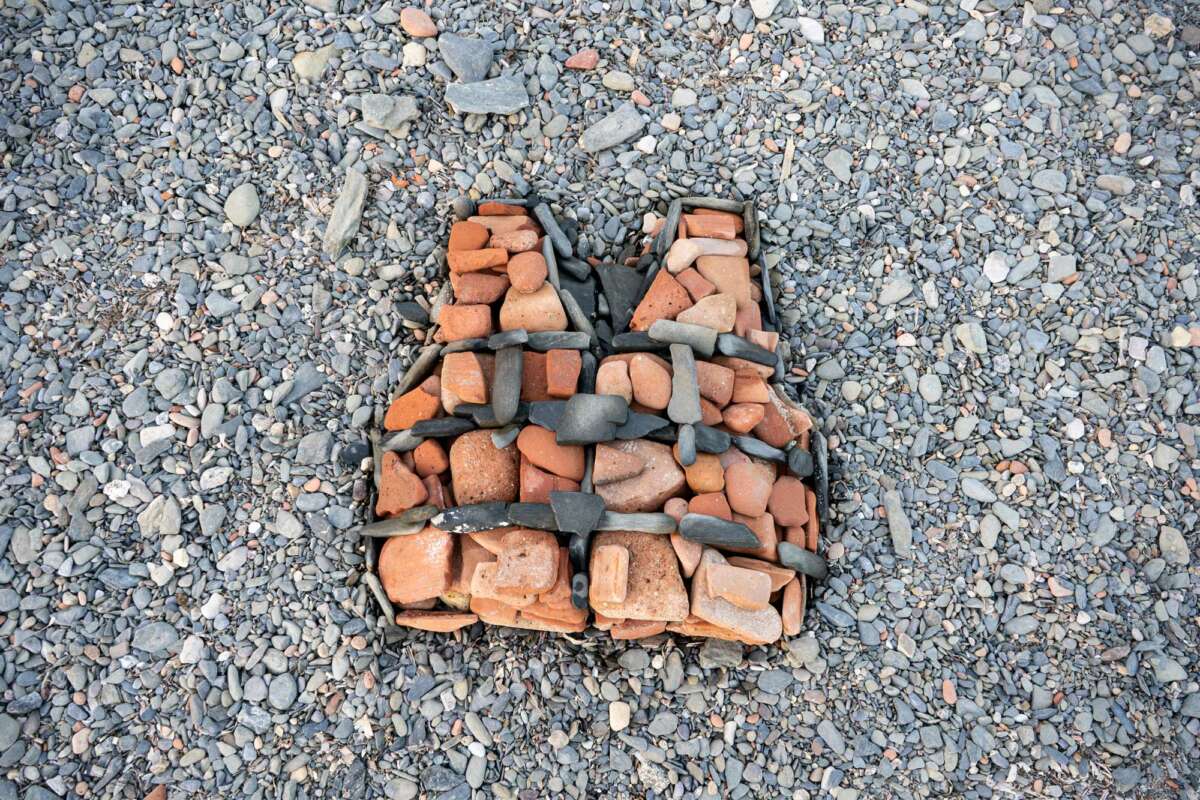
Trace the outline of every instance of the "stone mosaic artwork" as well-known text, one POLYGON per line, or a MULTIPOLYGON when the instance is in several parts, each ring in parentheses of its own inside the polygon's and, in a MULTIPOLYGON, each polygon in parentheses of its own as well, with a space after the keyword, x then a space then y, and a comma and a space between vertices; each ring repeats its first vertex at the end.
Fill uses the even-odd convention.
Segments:
POLYGON ((642 250, 619 264, 575 259, 570 242, 545 204, 484 200, 451 226, 446 251, 450 291, 436 310, 432 340, 405 375, 375 440, 375 521, 363 527, 374 566, 367 578, 384 612, 397 626, 448 633, 478 623, 578 634, 591 625, 622 641, 670 633, 764 645, 801 632, 811 581, 824 578, 827 566, 818 551, 827 495, 827 461, 811 416, 787 395, 768 270, 758 261, 757 213, 753 203, 685 197, 647 230, 642 250))

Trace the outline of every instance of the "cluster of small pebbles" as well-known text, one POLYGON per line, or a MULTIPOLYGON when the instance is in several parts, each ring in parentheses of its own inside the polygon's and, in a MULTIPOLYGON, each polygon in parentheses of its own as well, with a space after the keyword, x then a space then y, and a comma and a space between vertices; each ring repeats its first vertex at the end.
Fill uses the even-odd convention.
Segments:
MULTIPOLYGON (((1200 15, 1189 2, 635 0, 490 4, 336 0, 236 4, 43 0, 0 7, 0 498, 0 798, 589 797, 1194 797, 1200 756, 1198 355, 1200 15), (809 444, 829 443, 832 501, 820 536, 829 576, 813 585, 801 634, 766 647, 665 633, 628 643, 603 632, 553 633, 474 624, 451 635, 388 627, 370 580, 372 549, 354 532, 374 511, 371 443, 399 386, 430 341, 457 272, 445 273, 450 226, 477 215, 487 197, 519 198, 545 237, 565 236, 574 254, 557 258, 566 331, 602 341, 673 362, 627 322, 646 291, 642 241, 687 196, 753 200, 767 269, 784 373, 769 380, 813 413, 809 444), (615 291, 632 300, 616 309, 600 306, 615 291)), ((709 301, 689 316, 720 319, 729 302, 709 301)), ((666 272, 691 297, 692 267, 666 272)), ((472 279, 483 298, 498 282, 472 279)))

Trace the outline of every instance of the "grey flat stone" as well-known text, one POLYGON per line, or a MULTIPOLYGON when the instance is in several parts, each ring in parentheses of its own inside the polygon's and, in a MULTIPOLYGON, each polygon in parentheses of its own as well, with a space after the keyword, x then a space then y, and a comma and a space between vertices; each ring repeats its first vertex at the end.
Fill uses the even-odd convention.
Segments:
POLYGON ((672 365, 672 390, 668 408, 668 416, 673 422, 686 425, 700 422, 702 416, 695 360, 692 349, 685 344, 673 343, 670 348, 672 365))
POLYGON ((349 169, 327 225, 323 240, 323 251, 331 257, 335 258, 350 244, 357 232, 367 195, 368 185, 366 178, 359 172, 353 169, 349 169))
POLYGON ((585 153, 596 153, 616 146, 637 136, 645 126, 645 120, 634 104, 626 102, 600 120, 592 124, 581 136, 580 147, 585 153))
POLYGON ((714 329, 690 323, 681 323, 673 320, 661 319, 653 322, 647 332, 650 338, 658 342, 669 344, 679 343, 688 346, 697 354, 705 358, 712 356, 716 347, 718 335, 714 329))
POLYGON ((466 37, 446 32, 438 36, 438 49, 445 62, 459 79, 465 83, 469 83, 483 81, 486 77, 494 58, 494 49, 491 43, 476 37, 466 37))
POLYGON ((456 83, 446 86, 445 98, 456 114, 511 114, 529 106, 529 98, 524 85, 518 78, 511 76, 501 76, 493 79, 470 83, 456 83))

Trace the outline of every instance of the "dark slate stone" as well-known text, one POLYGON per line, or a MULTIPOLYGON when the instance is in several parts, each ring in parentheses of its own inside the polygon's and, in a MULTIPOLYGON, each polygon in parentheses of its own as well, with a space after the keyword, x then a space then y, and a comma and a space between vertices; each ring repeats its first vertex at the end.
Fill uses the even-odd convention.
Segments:
POLYGON ((572 576, 571 585, 571 596, 573 606, 579 609, 588 609, 589 579, 587 574, 583 572, 577 572, 572 576))
POLYGON ((657 512, 621 512, 605 511, 600 520, 596 531, 628 531, 661 534, 668 534, 674 532, 677 527, 676 520, 668 514, 657 512))
POLYGON ((339 452, 339 460, 342 465, 349 469, 356 469, 364 458, 370 455, 370 447, 368 443, 364 442, 356 442, 342 448, 339 452))
POLYGON ((771 270, 764 261, 761 265, 760 280, 762 287, 762 303, 766 308, 766 314, 767 322, 773 326, 778 324, 771 274, 771 270))
POLYGON ((675 199, 670 203, 664 224, 654 244, 654 250, 659 259, 663 258, 676 238, 677 230, 682 212, 683 202, 679 199, 675 199))
POLYGON ((441 34, 438 40, 440 55, 458 78, 465 83, 480 82, 486 78, 494 57, 494 49, 492 44, 478 37, 465 37, 446 32, 441 34))
POLYGON ((379 444, 380 450, 384 452, 408 452, 415 449, 426 437, 415 435, 412 430, 403 430, 389 433, 382 437, 379 444))
POLYGON ((556 258, 553 245, 548 237, 543 237, 542 242, 542 254, 547 266, 547 281, 557 290, 561 288, 560 277, 557 258, 556 258))
POLYGON ((668 444, 675 444, 677 440, 677 427, 669 424, 664 427, 651 432, 645 437, 652 441, 668 444))
POLYGON ((564 290, 559 290, 558 294, 565 311, 572 324, 579 332, 586 333, 589 338, 589 347, 597 341, 596 333, 587 315, 583 312, 574 296, 564 290))
MULTIPOLYGON (((563 272, 570 276, 577 283, 590 283, 588 280, 592 272, 592 268, 587 262, 574 258, 561 258, 558 262, 563 272)), ((566 280, 563 280, 564 286, 566 285, 566 280)), ((593 291, 593 304, 594 302, 594 289, 593 291)))
POLYGON ((738 435, 733 435, 731 438, 733 445, 747 455, 780 463, 785 463, 787 459, 786 452, 770 445, 754 437, 738 435))
POLYGON ((625 423, 617 427, 615 434, 615 439, 628 440, 642 438, 654 431, 660 430, 670 425, 669 420, 659 416, 638 412, 630 411, 625 423))
POLYGON ((421 420, 415 423, 410 430, 415 435, 424 438, 435 438, 460 435, 476 428, 474 421, 457 417, 442 417, 428 420, 421 420))
POLYGON ((761 542, 749 527, 741 523, 729 521, 716 516, 688 513, 683 516, 678 526, 680 534, 686 539, 719 547, 734 547, 753 548, 761 546, 761 542))
POLYGON ((512 524, 523 527, 552 531, 556 530, 556 521, 551 505, 542 503, 513 503, 508 505, 508 519, 512 524))
POLYGON ((808 477, 813 474, 814 468, 814 460, 811 453, 798 445, 792 447, 787 451, 788 459, 788 469, 793 476, 800 478, 808 477))
POLYGON ((781 541, 777 547, 779 562, 784 566, 817 580, 824 579, 828 573, 826 560, 818 554, 789 542, 781 541))
POLYGON ((431 374, 438 363, 443 349, 442 344, 433 344, 422 348, 414 362, 405 372, 398 384, 396 392, 397 396, 404 394, 424 381, 431 374))
POLYGON ((493 334, 488 340, 488 346, 491 350, 498 351, 505 348, 522 345, 526 343, 529 338, 529 333, 523 328, 521 329, 511 330, 493 334))
POLYGON ((688 347, 703 357, 707 358, 713 355, 717 339, 717 333, 714 329, 695 324, 679 322, 667 319, 660 319, 653 322, 648 332, 649 337, 655 341, 673 344, 678 343, 688 347))
POLYGON ((693 426, 695 434, 695 446, 698 451, 711 454, 722 454, 732 445, 731 434, 700 423, 693 426))
POLYGON ((722 198, 699 196, 687 196, 679 200, 682 206, 689 208, 703 208, 737 214, 742 214, 746 204, 742 201, 722 198))
POLYGON ((458 533, 478 532, 503 527, 512 527, 515 523, 510 520, 509 504, 501 502, 489 502, 454 507, 445 509, 431 519, 431 524, 443 531, 458 533))
POLYGON ((556 432, 566 410, 566 401, 558 400, 534 401, 529 403, 528 422, 556 432))
POLYGON ((628 352, 664 352, 670 347, 667 343, 654 340, 644 331, 619 333, 612 338, 612 347, 617 353, 628 352))
POLYGON ((568 545, 568 552, 573 571, 577 573, 586 573, 589 565, 590 541, 590 532, 573 534, 570 538, 568 545))
POLYGON ((702 417, 695 359, 692 348, 684 344, 674 343, 670 346, 672 369, 672 390, 668 408, 668 417, 677 424, 686 425, 700 422, 702 417))
POLYGON ((566 258, 570 258, 574 255, 571 243, 553 215, 548 205, 544 203, 540 203, 533 207, 533 213, 543 229, 547 238, 552 242, 555 252, 566 258))
POLYGON ((759 258, 761 239, 756 207, 753 202, 745 202, 741 211, 743 218, 743 237, 748 245, 747 259, 753 261, 759 258))
POLYGON ((816 505, 821 533, 824 535, 829 528, 829 477, 828 446, 824 434, 820 431, 813 431, 811 438, 815 454, 815 464, 814 473, 817 490, 816 505))
POLYGON ((420 304, 410 301, 397 303, 394 307, 395 311, 405 320, 423 326, 428 325, 429 321, 428 313, 420 304))
POLYGON ((682 466, 690 466, 695 463, 697 455, 696 434, 695 427, 691 424, 684 424, 679 426, 677 435, 678 455, 679 461, 682 466))
POLYGON ((440 509, 436 506, 427 504, 405 510, 400 513, 389 518, 389 520, 395 520, 406 523, 424 522, 430 520, 439 513, 440 509))
POLYGON ((551 491, 549 495, 550 503, 556 522, 558 531, 582 534, 593 531, 605 509, 604 500, 598 495, 590 493, 565 491, 551 491))
POLYGON ((519 435, 521 430, 521 425, 517 424, 512 424, 501 429, 493 431, 491 438, 494 447, 498 449, 503 449, 513 443, 519 435))
POLYGON ((482 338, 472 338, 450 342, 444 345, 443 351, 443 355, 453 354, 459 352, 483 352, 489 350, 489 340, 482 338))
POLYGON ((590 345, 590 338, 587 333, 574 331, 550 331, 546 332, 536 332, 529 334, 528 345, 530 349, 540 352, 544 352, 554 349, 567 349, 586 350, 590 345))
POLYGON ((609 307, 613 330, 618 333, 625 330, 640 299, 639 293, 642 283, 642 276, 638 271, 622 265, 603 263, 596 266, 595 270, 599 276, 602 290, 609 307))
POLYGON ((604 346, 605 352, 611 352, 612 346, 613 331, 612 326, 604 319, 602 318, 597 320, 594 326, 597 337, 604 346))
MULTIPOLYGON (((531 202, 527 197, 487 197, 485 198, 480 198, 478 204, 492 203, 496 203, 525 208, 529 206, 531 202)), ((475 216, 474 211, 468 216, 475 216)))
POLYGON ((585 315, 590 319, 595 318, 597 311, 595 284, 590 280, 579 280, 571 276, 561 276, 560 281, 562 290, 573 297, 585 315))
POLYGON ((589 351, 583 351, 581 359, 581 371, 578 383, 578 391, 586 393, 593 393, 595 389, 595 385, 598 368, 598 363, 596 357, 589 351))
POLYGON ((520 344, 504 347, 496 352, 495 359, 493 384, 491 388, 492 394, 492 408, 496 424, 501 426, 509 424, 516 416, 520 400, 524 359, 520 344))
POLYGON ((610 441, 615 437, 617 425, 625 422, 630 411, 623 398, 612 395, 601 395, 577 393, 566 401, 564 412, 556 428, 556 443, 566 445, 587 444, 610 441))
POLYGON ((717 349, 722 355, 739 358, 774 368, 778 359, 777 353, 761 347, 739 336, 729 333, 723 333, 717 336, 717 349))

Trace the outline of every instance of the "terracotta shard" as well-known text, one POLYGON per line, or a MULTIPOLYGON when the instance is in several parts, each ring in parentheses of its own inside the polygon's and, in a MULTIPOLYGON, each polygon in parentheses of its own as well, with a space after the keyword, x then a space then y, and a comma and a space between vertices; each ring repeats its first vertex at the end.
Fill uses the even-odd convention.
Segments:
POLYGON ((441 382, 441 403, 447 413, 452 413, 459 403, 487 403, 489 399, 489 388, 494 372, 494 355, 468 352, 447 354, 443 359, 441 382))
POLYGON ((466 251, 483 249, 487 244, 490 234, 484 226, 468 221, 460 221, 453 224, 450 230, 448 248, 448 252, 466 251))
POLYGON ((447 253, 447 263, 451 271, 462 273, 468 273, 490 268, 504 266, 508 260, 508 252, 502 248, 485 248, 477 250, 469 250, 451 251, 447 253))
POLYGON ((732 215, 728 216, 687 214, 682 217, 688 226, 689 236, 730 240, 737 238, 739 230, 732 215))
POLYGON ((765 609, 769 606, 771 590, 771 579, 765 572, 737 567, 729 564, 712 563, 706 567, 707 591, 715 597, 725 600, 742 609, 753 611, 765 609))
POLYGON ((450 342, 490 336, 493 331, 491 307, 485 304, 465 304, 457 303, 442 307, 438 317, 439 328, 436 339, 442 342, 450 342))
POLYGON ((777 479, 773 487, 768 503, 768 507, 778 524, 785 526, 799 525, 807 522, 809 517, 806 497, 807 489, 801 480, 790 476, 782 476, 777 479))
POLYGON ((484 617, 484 613, 474 608, 474 600, 478 599, 499 601, 515 609, 519 609, 533 604, 536 600, 536 593, 519 591, 502 588, 498 583, 499 567, 499 561, 478 564, 472 577, 471 586, 472 610, 484 617))
POLYGON ((555 534, 546 531, 523 529, 510 530, 504 540, 503 547, 498 556, 496 579, 496 586, 501 590, 535 594, 550 590, 557 578, 559 551, 555 534))
POLYGON ((491 216, 505 216, 524 217, 528 219, 527 215, 528 211, 525 206, 510 204, 496 201, 487 201, 479 204, 477 210, 477 215, 486 217, 491 216))
POLYGON ((621 546, 629 550, 629 568, 625 600, 618 603, 596 603, 596 610, 605 615, 625 619, 668 621, 682 621, 688 614, 688 601, 682 578, 679 573, 676 557, 667 537, 654 534, 615 531, 596 534, 593 550, 593 560, 596 549, 609 545, 621 546))
POLYGON ((441 411, 440 396, 440 379, 436 376, 432 376, 419 386, 396 398, 389 407, 384 422, 385 429, 389 431, 406 430, 418 421, 432 419, 440 415, 441 411))
POLYGON ((662 633, 666 631, 668 623, 664 621, 634 620, 626 620, 611 626, 609 630, 611 637, 615 640, 633 640, 651 637, 662 633))
POLYGON ((622 545, 604 545, 593 549, 589 576, 590 580, 590 603, 595 604, 616 604, 623 603, 627 597, 630 557, 629 550, 622 545))
POLYGON ((634 477, 597 486, 595 491, 603 498, 608 510, 625 512, 658 511, 669 498, 679 495, 686 485, 684 472, 678 465, 667 445, 643 440, 611 442, 612 447, 618 451, 636 456, 645 465, 643 471, 634 477))
POLYGON ((418 534, 388 538, 381 549, 378 564, 379 579, 389 599, 395 603, 411 603, 436 598, 446 592, 451 583, 455 544, 453 535, 428 526, 418 534))
POLYGON ((536 425, 527 425, 520 433, 515 445, 534 465, 555 475, 577 481, 582 480, 585 469, 585 455, 583 446, 557 444, 554 432, 536 425))
POLYGON ((376 513, 383 517, 389 517, 424 503, 428 497, 428 490, 422 481, 403 461, 399 455, 393 452, 384 452, 382 459, 376 513))
POLYGON ((469 221, 477 223, 488 229, 492 235, 522 229, 527 229, 537 231, 541 230, 536 223, 522 209, 522 214, 484 215, 477 215, 469 218, 469 221))
POLYGON ((582 358, 579 351, 571 349, 553 349, 547 352, 546 368, 547 384, 548 393, 554 398, 567 398, 575 394, 582 367, 582 358))
POLYGON ((688 578, 692 577, 699 563, 703 549, 703 545, 684 538, 676 532, 670 535, 671 544, 680 563, 680 567, 684 576, 688 578))
POLYGON ((641 474, 645 467, 644 461, 634 453, 626 452, 606 444, 596 444, 593 466, 593 482, 597 485, 603 485, 629 479, 641 474))
POLYGON ((771 580, 771 591, 775 592, 785 587, 796 575, 794 570, 763 560, 744 556, 728 555, 727 560, 730 565, 748 569, 758 570, 768 575, 771 580))
POLYGON ((719 255, 701 255, 696 261, 697 268, 701 275, 716 287, 717 292, 733 296, 738 309, 747 308, 751 303, 749 261, 743 257, 719 255))
POLYGON ((491 432, 487 430, 475 430, 460 435, 451 446, 450 458, 454 495, 460 506, 485 502, 510 502, 517 499, 519 482, 517 449, 513 444, 499 450, 492 442, 491 432))
POLYGON ((528 402, 547 400, 551 399, 549 393, 547 375, 547 354, 526 350, 522 354, 523 362, 521 400, 528 402))
POLYGON ((597 394, 613 395, 622 397, 627 403, 633 400, 633 390, 627 362, 616 360, 611 360, 601 364, 597 372, 595 389, 597 394))
POLYGON ((741 640, 749 644, 766 644, 778 640, 782 633, 782 622, 779 612, 769 605, 759 610, 748 610, 710 592, 708 567, 727 564, 724 557, 713 548, 705 548, 700 564, 691 582, 691 614, 706 622, 732 632, 741 640))
POLYGON ((473 613, 454 611, 404 611, 397 614, 395 621, 397 625, 431 632, 444 633, 452 632, 468 626, 478 621, 478 616, 473 613))
POLYGON ((547 282, 533 292, 523 293, 512 287, 507 292, 499 313, 500 327, 503 331, 523 329, 529 332, 562 331, 567 329, 567 316, 556 291, 552 285, 547 282))
POLYGON ((634 331, 647 331, 654 321, 661 319, 674 319, 679 313, 692 305, 692 300, 686 289, 665 269, 660 269, 634 313, 630 323, 630 329, 634 331))
POLYGON ((520 491, 519 496, 520 502, 535 503, 549 503, 551 491, 578 491, 580 486, 578 482, 552 474, 540 469, 522 455, 520 461, 520 491))
POLYGON ((509 279, 506 275, 499 275, 484 271, 468 273, 450 273, 450 279, 456 302, 467 304, 490 304, 500 299, 510 286, 509 279))

